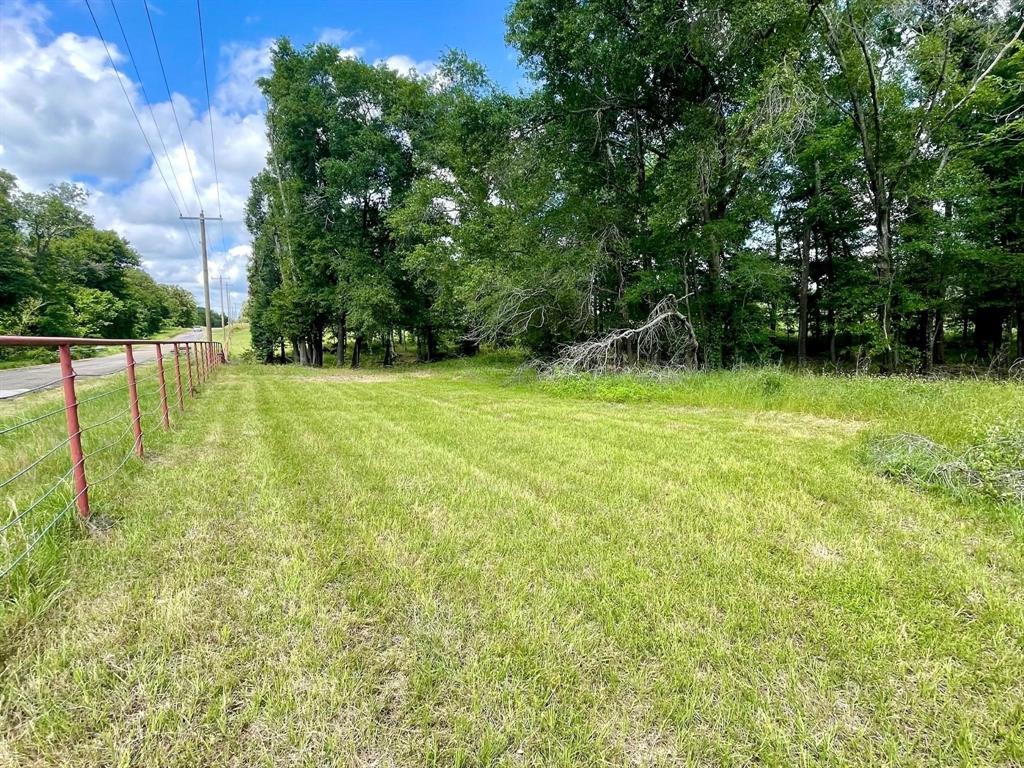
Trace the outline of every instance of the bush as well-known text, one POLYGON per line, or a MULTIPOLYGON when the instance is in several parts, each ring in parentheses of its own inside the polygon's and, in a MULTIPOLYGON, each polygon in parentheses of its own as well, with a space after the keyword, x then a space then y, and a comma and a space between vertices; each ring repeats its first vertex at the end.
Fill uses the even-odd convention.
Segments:
POLYGON ((54 363, 59 361, 59 354, 56 349, 37 347, 26 348, 26 350, 23 355, 18 357, 20 357, 31 364, 39 364, 54 363))

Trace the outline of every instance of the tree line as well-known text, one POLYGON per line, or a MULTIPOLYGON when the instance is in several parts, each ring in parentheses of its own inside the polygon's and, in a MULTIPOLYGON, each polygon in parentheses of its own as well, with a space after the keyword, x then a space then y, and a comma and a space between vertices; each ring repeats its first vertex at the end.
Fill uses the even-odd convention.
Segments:
POLYGON ((0 169, 0 335, 79 336, 107 338, 146 338, 165 327, 190 326, 198 321, 199 313, 193 295, 182 287, 157 284, 142 268, 140 254, 116 232, 96 229, 92 218, 83 211, 87 195, 81 187, 68 183, 53 185, 44 193, 20 191, 14 175, 0 169))
POLYGON ((1020 12, 1011 3, 874 0, 702 0, 696 2, 517 0, 507 16, 507 35, 531 77, 532 88, 514 95, 494 85, 482 67, 459 52, 448 53, 433 76, 403 76, 319 44, 298 50, 285 38, 274 46, 272 73, 258 82, 266 99, 269 150, 265 169, 253 179, 246 220, 253 238, 248 312, 256 351, 267 362, 290 355, 303 364, 322 365, 325 351, 358 366, 364 350, 374 346, 390 364, 398 341, 413 340, 420 360, 476 349, 481 342, 522 346, 548 357, 567 344, 640 324, 665 297, 675 297, 697 341, 699 365, 710 367, 788 359, 864 369, 919 370, 958 360, 1006 362, 1024 356, 1024 52, 1020 12))

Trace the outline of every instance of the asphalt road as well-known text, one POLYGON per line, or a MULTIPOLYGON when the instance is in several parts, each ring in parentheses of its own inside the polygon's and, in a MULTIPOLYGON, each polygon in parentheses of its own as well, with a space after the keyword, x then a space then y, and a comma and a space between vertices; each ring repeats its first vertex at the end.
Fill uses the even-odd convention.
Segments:
MULTIPOLYGON (((61 377, 60 365, 56 363, 0 370, 0 399, 14 397, 28 390, 46 386, 59 386, 61 377)), ((109 375, 123 370, 125 363, 123 353, 106 356, 77 360, 73 363, 76 373, 91 376, 109 375)), ((138 346, 133 349, 135 361, 139 364, 155 361, 155 350, 149 346, 138 346)), ((193 332, 189 331, 166 341, 197 341, 204 339, 204 332, 193 332)))

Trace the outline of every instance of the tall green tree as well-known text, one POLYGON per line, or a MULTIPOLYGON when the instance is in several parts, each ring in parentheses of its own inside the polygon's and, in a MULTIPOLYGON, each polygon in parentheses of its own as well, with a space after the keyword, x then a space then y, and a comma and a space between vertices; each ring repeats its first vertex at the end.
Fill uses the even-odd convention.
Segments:
POLYGON ((182 288, 159 285, 141 269, 141 257, 129 243, 112 231, 98 231, 83 209, 87 197, 79 186, 68 184, 53 185, 44 193, 19 192, 14 175, 0 170, 0 332, 30 335, 133 337, 150 335, 169 322, 181 325, 191 324, 196 301, 182 288))
POLYGON ((792 358, 798 363, 925 370, 945 359, 947 334, 973 338, 974 354, 985 361, 1007 358, 1012 326, 1021 326, 1021 19, 1013 9, 997 2, 908 4, 891 0, 752 0, 516 1, 508 15, 508 33, 534 81, 529 92, 513 96, 494 85, 480 66, 453 51, 433 78, 407 78, 317 45, 298 51, 284 39, 275 46, 272 75, 260 82, 269 104, 267 169, 254 179, 248 219, 253 238, 251 319, 261 356, 269 361, 286 341, 300 363, 322 364, 324 339, 333 337, 339 364, 350 341, 353 365, 371 344, 393 362, 395 335, 413 334, 421 361, 488 344, 520 344, 540 356, 556 356, 563 345, 642 323, 652 308, 673 293, 695 330, 703 366, 792 358))
MULTIPOLYGON (((969 110, 979 88, 1020 39, 1024 24, 1016 20, 1008 35, 999 4, 924 3, 910 4, 889 0, 854 0, 850 2, 824 4, 816 16, 819 21, 823 95, 847 115, 857 134, 864 183, 871 206, 878 288, 879 332, 878 346, 889 369, 899 364, 899 299, 903 293, 902 274, 908 253, 894 248, 895 217, 922 218, 923 212, 936 201, 918 197, 946 164, 957 147, 948 134, 951 123, 965 110, 969 110)), ((942 294, 942 286, 931 287, 942 294)))

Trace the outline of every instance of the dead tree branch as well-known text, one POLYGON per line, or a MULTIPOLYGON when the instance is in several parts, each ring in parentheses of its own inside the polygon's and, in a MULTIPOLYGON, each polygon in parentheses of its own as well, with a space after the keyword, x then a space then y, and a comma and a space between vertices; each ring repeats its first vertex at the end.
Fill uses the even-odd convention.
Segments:
POLYGON ((598 338, 564 346, 559 355, 547 368, 548 372, 573 373, 610 371, 636 367, 658 367, 697 368, 698 341, 689 320, 679 309, 676 297, 670 294, 660 301, 653 309, 644 324, 636 328, 618 329, 598 338))

